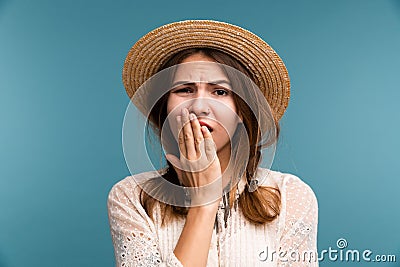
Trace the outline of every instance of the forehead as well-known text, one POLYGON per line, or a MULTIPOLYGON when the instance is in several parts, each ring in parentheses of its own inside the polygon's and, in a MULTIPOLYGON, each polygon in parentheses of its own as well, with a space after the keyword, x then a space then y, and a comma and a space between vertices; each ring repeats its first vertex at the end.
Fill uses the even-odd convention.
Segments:
POLYGON ((228 80, 227 76, 220 65, 215 62, 206 62, 198 61, 196 62, 191 62, 179 64, 176 69, 175 74, 173 79, 173 83, 178 83, 183 82, 181 83, 192 82, 206 82, 208 83, 217 81, 228 80))

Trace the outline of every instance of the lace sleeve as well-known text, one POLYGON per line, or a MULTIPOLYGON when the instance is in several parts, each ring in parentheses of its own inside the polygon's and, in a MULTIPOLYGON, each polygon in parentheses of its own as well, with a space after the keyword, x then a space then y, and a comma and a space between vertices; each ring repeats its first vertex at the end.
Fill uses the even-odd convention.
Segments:
POLYGON ((279 226, 282 231, 280 237, 278 264, 279 267, 301 267, 305 266, 314 267, 318 267, 317 243, 318 205, 315 195, 311 188, 295 176, 291 176, 287 181, 283 191, 282 206, 282 211, 284 215, 283 225, 279 226))
POLYGON ((153 222, 146 213, 140 203, 138 198, 139 188, 131 184, 135 182, 128 182, 128 179, 124 179, 113 187, 109 194, 107 204, 111 235, 115 252, 116 266, 120 267, 141 266, 168 266, 183 267, 172 251, 170 252, 164 262, 159 251, 158 239, 155 233, 155 227, 153 222))

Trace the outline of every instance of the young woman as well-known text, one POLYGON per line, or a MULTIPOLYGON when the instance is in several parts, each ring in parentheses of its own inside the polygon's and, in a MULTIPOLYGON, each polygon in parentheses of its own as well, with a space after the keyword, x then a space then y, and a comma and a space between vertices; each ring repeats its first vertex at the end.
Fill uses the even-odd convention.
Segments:
POLYGON ((145 116, 158 135, 166 154, 167 164, 166 168, 129 176, 115 185, 110 192, 108 202, 109 218, 117 266, 318 266, 316 251, 317 213, 317 202, 313 191, 296 176, 273 171, 260 166, 263 159, 263 150, 275 144, 279 133, 279 120, 287 106, 289 95, 289 80, 285 66, 276 53, 260 38, 238 26, 212 21, 185 21, 165 25, 151 32, 138 41, 131 49, 125 62, 123 74, 124 85, 132 101, 145 116), (151 82, 145 83, 152 76, 151 82))

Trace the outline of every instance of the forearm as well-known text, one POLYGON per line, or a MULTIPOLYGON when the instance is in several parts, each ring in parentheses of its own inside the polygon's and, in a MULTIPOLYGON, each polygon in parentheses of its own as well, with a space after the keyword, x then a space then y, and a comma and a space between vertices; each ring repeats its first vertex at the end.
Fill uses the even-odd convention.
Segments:
POLYGON ((196 266, 206 266, 207 262, 209 249, 211 242, 213 228, 215 220, 215 216, 218 208, 218 202, 200 207, 193 207, 189 209, 184 227, 181 234, 174 251, 175 255, 185 267, 196 266))

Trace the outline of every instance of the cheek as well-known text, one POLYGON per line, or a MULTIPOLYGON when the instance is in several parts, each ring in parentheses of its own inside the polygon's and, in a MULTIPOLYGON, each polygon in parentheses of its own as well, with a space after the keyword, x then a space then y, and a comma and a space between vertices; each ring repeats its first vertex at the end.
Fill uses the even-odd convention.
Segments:
POLYGON ((173 108, 174 107, 173 98, 172 100, 170 96, 167 101, 167 114, 169 114, 173 108))
POLYGON ((224 131, 228 131, 227 135, 228 134, 232 137, 237 127, 238 121, 239 123, 240 118, 237 114, 236 108, 233 102, 231 103, 224 103, 226 104, 220 106, 219 110, 217 111, 219 116, 218 116, 217 120, 221 123, 221 127, 223 127, 224 131))
POLYGON ((168 123, 173 135, 176 141, 178 138, 178 124, 176 118, 181 115, 181 110, 183 107, 182 103, 179 98, 173 97, 169 97, 167 103, 167 123, 168 123))
POLYGON ((181 111, 181 109, 185 107, 187 108, 189 104, 190 103, 187 103, 180 98, 172 95, 172 96, 169 97, 167 101, 167 113, 169 114, 171 113, 175 115, 176 118, 176 115, 180 115, 181 111))
POLYGON ((167 102, 167 118, 171 126, 171 129, 176 128, 176 117, 181 114, 178 113, 180 113, 179 110, 180 110, 178 106, 180 104, 172 97, 170 97, 167 102))
POLYGON ((174 103, 169 99, 167 103, 167 123, 168 123, 171 130, 174 136, 177 136, 177 125, 176 116, 179 114, 176 114, 176 110, 174 110, 174 103))

